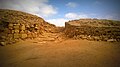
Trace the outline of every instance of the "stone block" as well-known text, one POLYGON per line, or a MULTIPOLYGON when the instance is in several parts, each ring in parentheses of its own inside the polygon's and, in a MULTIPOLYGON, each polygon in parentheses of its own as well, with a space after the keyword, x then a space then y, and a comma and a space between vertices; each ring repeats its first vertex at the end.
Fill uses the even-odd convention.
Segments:
POLYGON ((28 34, 31 33, 29 30, 27 32, 28 34))
POLYGON ((4 39, 7 37, 4 35, 2 36, 0 36, 3 40, 4 39))
POLYGON ((6 42, 0 42, 1 47, 2 46, 5 46, 6 44, 6 42))
POLYGON ((21 34, 21 37, 22 39, 27 38, 27 34, 21 34))
POLYGON ((15 29, 19 29, 20 28, 19 25, 15 25, 14 28, 15 29))
POLYGON ((35 23, 35 27, 38 27, 40 25, 36 24, 35 23))
POLYGON ((26 32, 23 30, 20 31, 21 35, 22 34, 26 32))
POLYGON ((14 28, 12 27, 8 27, 8 29, 12 30, 14 28))
POLYGON ((14 31, 16 30, 12 30, 12 33, 16 32, 14 31))
POLYGON ((34 25, 31 25, 31 27, 34 27, 34 25))
POLYGON ((107 42, 114 42, 118 40, 115 39, 108 39, 107 42))
POLYGON ((34 33, 32 33, 33 38, 37 37, 36 36, 36 34, 34 33))
POLYGON ((22 24, 21 29, 21 30, 25 30, 26 29, 24 24, 23 26, 22 24))
POLYGON ((40 30, 35 31, 38 33, 40 33, 40 30))
POLYGON ((7 39, 8 40, 12 40, 13 38, 13 34, 8 34, 7 39))
POLYGON ((28 33, 28 30, 23 31, 26 33, 28 33))
POLYGON ((16 39, 20 37, 20 34, 15 33, 13 36, 14 36, 14 39, 16 39))
POLYGON ((16 26, 14 25, 18 25, 14 23, 13 25, 16 26))
POLYGON ((26 27, 29 28, 30 27, 27 23, 26 27))
POLYGON ((11 23, 7 26, 9 27, 13 27, 13 24, 11 23))
POLYGON ((97 41, 101 39, 99 38, 101 37, 97 36, 92 37, 95 39, 93 40, 97 40, 97 41))
POLYGON ((38 28, 40 27, 35 27, 36 30, 40 29, 38 28))
POLYGON ((36 31, 34 34, 34 37, 37 37, 38 35, 38 33, 36 31))
POLYGON ((28 38, 32 38, 32 34, 30 33, 28 34, 27 35, 28 38))
POLYGON ((20 26, 20 23, 16 24, 16 25, 20 26))
POLYGON ((44 22, 44 20, 40 20, 40 22, 44 22))
POLYGON ((8 37, 13 37, 13 34, 8 34, 8 37))
POLYGON ((15 30, 14 29, 15 33, 19 33, 19 30, 15 30))

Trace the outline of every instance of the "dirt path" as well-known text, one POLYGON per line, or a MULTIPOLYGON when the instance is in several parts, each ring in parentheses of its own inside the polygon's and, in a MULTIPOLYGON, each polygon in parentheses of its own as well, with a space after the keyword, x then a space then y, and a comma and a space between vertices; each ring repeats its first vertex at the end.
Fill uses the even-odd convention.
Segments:
POLYGON ((65 39, 59 36, 61 36, 61 35, 57 33, 45 33, 47 34, 43 34, 40 38, 37 38, 32 40, 28 39, 30 40, 21 41, 13 45, 9 45, 4 47, 0 47, 0 67, 120 67, 120 43, 118 42, 111 43, 109 42, 101 42, 95 41, 81 40, 65 39))

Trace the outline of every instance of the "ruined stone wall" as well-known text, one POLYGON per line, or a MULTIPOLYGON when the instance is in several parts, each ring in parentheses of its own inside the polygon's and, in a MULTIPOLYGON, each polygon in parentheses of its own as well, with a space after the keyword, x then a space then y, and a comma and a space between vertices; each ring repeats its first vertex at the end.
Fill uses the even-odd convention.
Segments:
POLYGON ((30 38, 32 39, 37 37, 43 33, 49 32, 53 32, 52 30, 55 26, 56 25, 50 24, 43 19, 44 18, 38 17, 38 16, 23 12, 14 10, 2 9, 0 9, 0 45, 3 45, 15 43, 15 42, 29 38, 30 38))
POLYGON ((42 30, 42 25, 41 27, 39 23, 34 23, 36 24, 32 23, 34 24, 25 23, 27 24, 21 23, 11 23, 10 22, 8 23, 7 21, 5 26, 5 22, 4 22, 1 27, 0 30, 1 34, 0 32, 0 36, 1 40, 0 38, 1 41, 0 42, 3 44, 11 44, 17 41, 22 40, 29 38, 31 38, 31 39, 39 36, 40 35, 41 35, 43 28, 42 30))
POLYGON ((94 40, 98 40, 107 41, 111 39, 114 40, 119 41, 120 39, 120 27, 116 26, 106 27, 96 27, 92 26, 94 27, 90 26, 81 26, 73 25, 68 22, 66 22, 65 25, 65 33, 68 37, 72 38, 73 37, 83 39, 94 40))

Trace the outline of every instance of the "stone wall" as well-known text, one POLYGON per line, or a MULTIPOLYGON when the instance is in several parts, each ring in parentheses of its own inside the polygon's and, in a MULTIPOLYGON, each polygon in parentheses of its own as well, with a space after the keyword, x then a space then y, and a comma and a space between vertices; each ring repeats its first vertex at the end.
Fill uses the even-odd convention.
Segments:
POLYGON ((53 30, 55 26, 56 25, 51 24, 47 22, 42 18, 35 15, 34 15, 27 13, 19 11, 6 9, 0 9, 0 45, 11 44, 17 41, 22 40, 29 38, 30 38, 32 39, 37 37, 43 33, 50 32, 54 32, 53 30))
POLYGON ((0 33, 1 31, 0 35, 0 39, 1 37, 0 42, 6 44, 11 44, 17 41, 22 40, 29 38, 32 38, 30 39, 37 37, 42 34, 43 28, 42 30, 42 25, 41 27, 39 23, 35 23, 34 25, 34 23, 32 24, 26 23, 28 24, 20 23, 15 23, 7 22, 3 22, 3 24, 1 24, 0 33))
POLYGON ((65 25, 65 33, 68 37, 72 38, 83 39, 93 40, 106 41, 112 40, 113 41, 120 41, 120 26, 110 26, 108 27, 109 26, 104 27, 106 26, 101 27, 103 26, 100 27, 90 26, 85 25, 87 26, 84 26, 80 25, 82 26, 71 24, 71 22, 66 22, 65 25))

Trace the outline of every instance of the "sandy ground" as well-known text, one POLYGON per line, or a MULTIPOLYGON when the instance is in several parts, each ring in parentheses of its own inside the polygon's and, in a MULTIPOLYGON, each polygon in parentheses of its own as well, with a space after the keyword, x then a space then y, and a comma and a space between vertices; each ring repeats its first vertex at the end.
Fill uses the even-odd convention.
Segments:
POLYGON ((0 47, 0 67, 120 67, 120 42, 113 42, 115 43, 108 42, 89 41, 87 40, 77 40, 69 39, 61 41, 51 41, 53 40, 47 41, 39 41, 39 39, 35 39, 33 40, 29 40, 21 41, 13 45, 9 45, 0 47))

